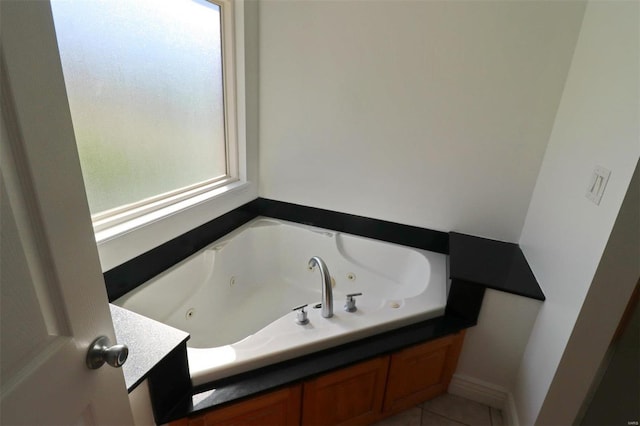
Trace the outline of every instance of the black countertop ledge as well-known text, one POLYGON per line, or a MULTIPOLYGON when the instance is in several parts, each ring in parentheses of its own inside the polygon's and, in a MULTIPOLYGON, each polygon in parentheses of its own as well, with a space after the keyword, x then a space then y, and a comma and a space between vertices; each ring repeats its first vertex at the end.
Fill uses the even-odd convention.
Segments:
POLYGON ((449 259, 450 277, 452 281, 458 280, 483 286, 489 288, 544 301, 545 297, 519 246, 516 244, 487 239, 454 232, 449 233, 449 259))
POLYGON ((138 386, 161 361, 182 344, 189 340, 189 334, 185 332, 114 305, 110 303, 110 307, 117 343, 127 345, 129 349, 129 355, 122 368, 128 392, 130 392, 138 386))

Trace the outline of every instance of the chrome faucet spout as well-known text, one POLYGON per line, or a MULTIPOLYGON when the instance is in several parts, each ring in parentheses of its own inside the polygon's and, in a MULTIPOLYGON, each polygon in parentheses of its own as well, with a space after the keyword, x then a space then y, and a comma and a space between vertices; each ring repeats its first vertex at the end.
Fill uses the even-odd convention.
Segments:
POLYGON ((325 318, 329 318, 333 316, 333 299, 331 277, 326 263, 318 256, 314 256, 309 261, 308 265, 312 268, 318 265, 321 275, 322 281, 321 285, 322 295, 322 306, 321 315, 325 318))

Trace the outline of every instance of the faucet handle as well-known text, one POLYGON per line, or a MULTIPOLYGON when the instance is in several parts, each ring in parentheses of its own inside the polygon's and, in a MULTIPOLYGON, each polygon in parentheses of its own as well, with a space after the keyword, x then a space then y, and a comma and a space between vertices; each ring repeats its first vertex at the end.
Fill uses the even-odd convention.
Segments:
POLYGON ((361 296, 363 294, 361 293, 353 293, 351 294, 347 294, 346 297, 346 302, 344 306, 344 310, 348 312, 354 312, 357 310, 356 303, 354 298, 357 296, 361 296))
POLYGON ((308 306, 308 304, 304 304, 304 305, 299 306, 292 309, 292 311, 296 311, 296 323, 300 325, 304 325, 308 323, 309 321, 307 317, 307 312, 303 309, 308 306))

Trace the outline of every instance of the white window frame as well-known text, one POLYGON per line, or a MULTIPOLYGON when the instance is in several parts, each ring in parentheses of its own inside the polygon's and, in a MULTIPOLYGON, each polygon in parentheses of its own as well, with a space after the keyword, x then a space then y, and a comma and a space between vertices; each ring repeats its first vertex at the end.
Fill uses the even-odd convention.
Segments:
POLYGON ((128 205, 128 211, 117 211, 103 217, 101 213, 93 217, 95 234, 103 272, 110 269, 256 198, 258 194, 257 185, 257 147, 254 140, 248 147, 246 139, 244 36, 244 0, 206 0, 220 6, 221 12, 225 114, 225 130, 227 134, 228 152, 228 178, 215 182, 207 182, 162 195, 160 199, 137 206, 128 205))
MULTIPOLYGON (((226 174, 184 187, 160 194, 132 203, 117 207, 92 215, 92 220, 95 233, 99 235, 101 231, 108 230, 124 223, 131 222, 136 219, 203 194, 217 195, 216 190, 227 186, 240 180, 238 150, 238 134, 236 77, 234 5, 231 0, 205 0, 220 7, 220 21, 222 65, 225 144, 225 150, 226 174)), ((113 235, 107 231, 106 235, 113 235)))

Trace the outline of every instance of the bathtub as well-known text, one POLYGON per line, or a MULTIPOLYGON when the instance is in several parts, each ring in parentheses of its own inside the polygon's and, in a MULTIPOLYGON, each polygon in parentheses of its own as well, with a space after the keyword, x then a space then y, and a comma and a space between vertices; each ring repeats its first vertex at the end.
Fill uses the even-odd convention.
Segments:
POLYGON ((445 309, 447 294, 446 261, 445 255, 294 223, 259 217, 239 228, 115 301, 117 305, 187 332, 191 335, 187 348, 190 373, 193 384, 197 385, 334 346, 413 323, 442 315, 445 309), (325 262, 333 279, 334 317, 323 318, 318 305, 321 299, 321 276, 318 268, 310 269, 308 263, 311 256, 320 256, 325 262), (304 325, 297 324, 293 308, 306 303, 309 322, 304 325), (344 309, 346 294, 363 293, 356 298, 357 311, 348 313, 344 309))

